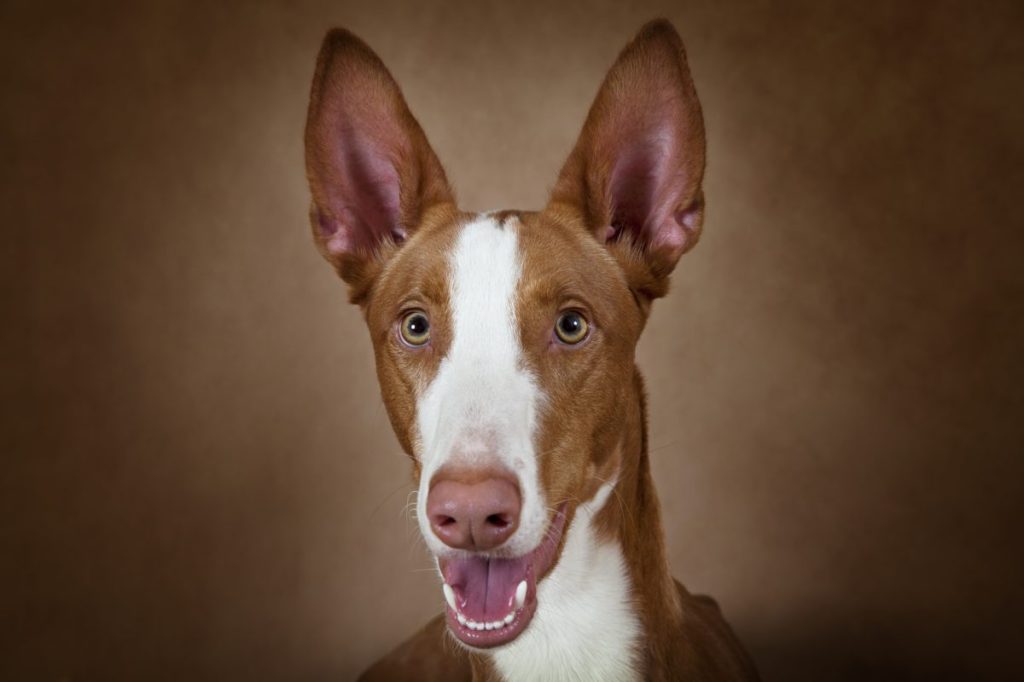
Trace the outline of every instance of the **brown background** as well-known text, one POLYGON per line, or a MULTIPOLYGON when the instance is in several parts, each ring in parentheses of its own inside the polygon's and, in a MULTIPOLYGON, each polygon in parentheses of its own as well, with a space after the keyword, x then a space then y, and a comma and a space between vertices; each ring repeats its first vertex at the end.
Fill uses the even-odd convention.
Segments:
POLYGON ((529 8, 518 2, 400 3, 123 3, 5 3, 0 20, 4 320, 0 501, 0 678, 14 680, 346 680, 436 611, 442 598, 405 505, 409 467, 386 424, 362 322, 308 238, 301 135, 315 52, 327 27, 344 24, 366 38, 392 67, 468 208, 539 207, 606 69, 631 33, 653 15, 672 18, 687 44, 709 129, 708 221, 701 245, 681 263, 671 296, 658 304, 638 356, 649 380, 653 453, 675 573, 693 589, 716 595, 769 680, 1004 679, 1021 669, 1022 367, 1024 296, 1019 201, 1023 190, 1021 3, 958 5, 942 3, 573 3, 529 8))

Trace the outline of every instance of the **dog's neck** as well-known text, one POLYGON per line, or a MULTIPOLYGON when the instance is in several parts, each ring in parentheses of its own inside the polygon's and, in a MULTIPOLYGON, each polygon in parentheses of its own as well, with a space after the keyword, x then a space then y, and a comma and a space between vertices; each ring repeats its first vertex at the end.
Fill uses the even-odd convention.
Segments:
POLYGON ((474 680, 577 680, 582 679, 631 680, 648 679, 653 668, 661 668, 681 627, 682 615, 679 592, 668 570, 658 503, 649 468, 643 382, 637 370, 623 408, 621 426, 621 454, 616 481, 605 482, 591 499, 577 508, 559 562, 539 587, 538 612, 528 632, 496 653, 472 656, 474 680))

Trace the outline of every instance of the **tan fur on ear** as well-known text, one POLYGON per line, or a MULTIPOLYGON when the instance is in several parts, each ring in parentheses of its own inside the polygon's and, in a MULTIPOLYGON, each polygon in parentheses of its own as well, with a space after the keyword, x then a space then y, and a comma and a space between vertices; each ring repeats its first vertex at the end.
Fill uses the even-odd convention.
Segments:
POLYGON ((701 233, 704 203, 701 186, 705 161, 705 142, 702 112, 689 70, 682 42, 672 25, 664 19, 648 23, 624 49, 610 69, 594 101, 577 142, 561 172, 550 199, 549 207, 575 210, 595 237, 602 242, 630 241, 639 248, 647 267, 647 275, 633 280, 634 286, 652 299, 667 291, 667 278, 681 255, 693 247, 701 233))
POLYGON ((444 171, 418 123, 409 110, 399 88, 379 57, 359 38, 344 29, 334 29, 327 33, 320 50, 311 89, 305 137, 306 170, 314 201, 310 214, 316 246, 352 288, 352 300, 361 301, 381 262, 418 227, 427 212, 434 208, 454 209, 454 197, 444 171))

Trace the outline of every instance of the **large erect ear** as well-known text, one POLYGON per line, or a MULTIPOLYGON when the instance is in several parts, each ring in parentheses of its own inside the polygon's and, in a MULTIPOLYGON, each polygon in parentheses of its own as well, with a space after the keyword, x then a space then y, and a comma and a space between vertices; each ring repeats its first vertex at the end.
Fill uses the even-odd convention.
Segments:
POLYGON ((703 221, 703 196, 701 186, 705 160, 705 141, 702 114, 680 37, 668 21, 658 20, 648 23, 624 49, 608 73, 594 101, 576 145, 561 172, 553 192, 549 206, 574 209, 599 241, 610 243, 628 239, 641 255, 647 270, 638 287, 651 297, 662 295, 667 287, 667 278, 680 256, 697 242, 703 221))
POLYGON ((443 169, 416 120, 410 112, 395 81, 377 55, 355 35, 341 28, 328 32, 320 50, 311 91, 305 137, 306 167, 313 198, 311 217, 316 242, 323 255, 353 287, 354 298, 367 277, 368 265, 379 259, 385 247, 402 242, 416 228, 426 211, 435 206, 454 203, 443 169))

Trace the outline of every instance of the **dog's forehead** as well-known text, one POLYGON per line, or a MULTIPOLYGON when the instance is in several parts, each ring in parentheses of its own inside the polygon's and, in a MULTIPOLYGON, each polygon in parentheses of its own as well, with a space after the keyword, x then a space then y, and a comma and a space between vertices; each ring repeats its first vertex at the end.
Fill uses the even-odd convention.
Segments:
POLYGON ((559 222, 539 213, 521 216, 519 223, 520 247, 523 261, 522 296, 531 299, 533 294, 548 296, 597 294, 615 299, 609 290, 616 287, 625 291, 628 286, 621 270, 606 248, 580 227, 559 222))
MULTIPOLYGON (((594 299, 594 304, 601 307, 619 303, 628 289, 623 273, 603 245, 578 226, 565 224, 539 212, 506 209, 481 213, 462 213, 437 221, 429 221, 418 227, 389 262, 376 289, 377 312, 392 315, 406 302, 443 306, 449 305, 460 257, 464 265, 466 258, 489 261, 494 268, 512 268, 515 272, 516 299, 520 302, 557 303, 557 299, 573 296, 594 299), (500 243, 513 243, 514 249, 502 251, 506 264, 495 261, 500 243), (477 239, 469 239, 470 233, 477 233, 477 239)), ((490 288, 498 285, 500 279, 483 277, 476 280, 474 286, 490 288)))
POLYGON ((448 296, 451 254, 454 250, 464 219, 460 217, 446 217, 446 219, 424 222, 388 260, 375 286, 368 312, 371 321, 380 313, 389 316, 395 313, 394 307, 402 305, 412 298, 422 303, 444 303, 448 296))

